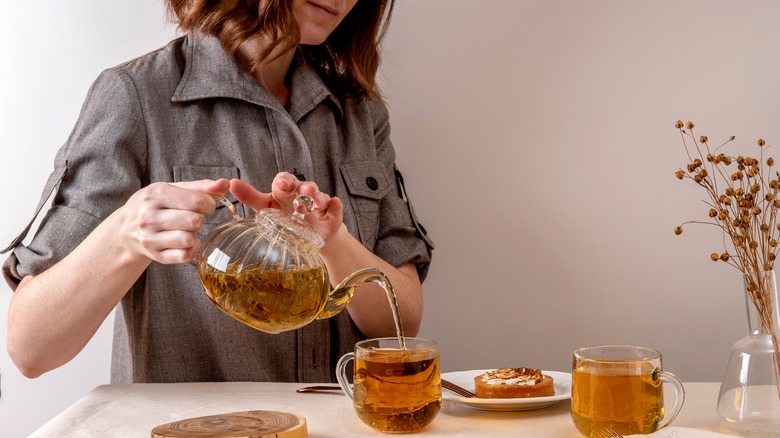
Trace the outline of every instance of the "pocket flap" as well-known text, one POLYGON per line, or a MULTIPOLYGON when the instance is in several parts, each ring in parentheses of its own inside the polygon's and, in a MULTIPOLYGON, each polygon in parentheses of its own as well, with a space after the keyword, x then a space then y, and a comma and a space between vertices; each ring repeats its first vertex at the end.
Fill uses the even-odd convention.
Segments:
POLYGON ((340 167, 341 172, 348 189, 353 196, 359 196, 377 200, 382 198, 393 188, 393 184, 387 179, 387 175, 383 165, 376 161, 363 161, 359 162, 344 163, 340 167))
POLYGON ((173 170, 174 176, 174 182, 194 181, 206 179, 217 180, 221 178, 231 179, 240 177, 239 176, 238 168, 225 166, 174 166, 173 170))

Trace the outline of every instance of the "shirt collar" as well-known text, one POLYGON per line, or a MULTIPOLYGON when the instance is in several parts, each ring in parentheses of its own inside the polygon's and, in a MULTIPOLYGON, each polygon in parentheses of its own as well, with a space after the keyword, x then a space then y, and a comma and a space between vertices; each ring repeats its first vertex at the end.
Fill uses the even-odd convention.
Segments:
MULTIPOLYGON (((262 106, 283 110, 279 101, 247 72, 239 67, 235 59, 224 51, 219 40, 214 36, 189 33, 184 44, 184 56, 185 68, 178 86, 172 98, 172 102, 184 102, 212 98, 230 98, 242 100, 262 106)), ((328 101, 336 112, 339 120, 343 114, 339 100, 334 96, 312 66, 300 57, 296 57, 292 67, 291 97, 288 107, 290 116, 297 121, 323 101, 328 101)))

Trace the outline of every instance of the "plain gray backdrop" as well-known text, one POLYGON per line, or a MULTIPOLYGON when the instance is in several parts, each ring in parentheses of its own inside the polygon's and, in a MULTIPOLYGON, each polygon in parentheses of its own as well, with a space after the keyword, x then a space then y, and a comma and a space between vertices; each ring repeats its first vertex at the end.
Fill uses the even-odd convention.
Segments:
MULTIPOLYGON (((771 152, 780 159, 778 114, 780 66, 780 3, 771 0, 740 2, 723 0, 647 1, 597 0, 588 1, 544 0, 498 1, 400 0, 388 38, 380 77, 390 108, 398 160, 417 213, 435 241, 434 263, 424 287, 425 313, 421 335, 440 341, 443 371, 523 366, 568 372, 574 348, 601 343, 633 343, 658 348, 664 353, 665 368, 688 381, 720 381, 730 346, 747 331, 741 277, 735 269, 708 261, 710 252, 722 251, 717 228, 689 226, 683 236, 675 236, 672 229, 685 220, 706 219, 705 192, 673 176, 687 162, 674 121, 691 119, 714 144, 734 134, 737 139, 727 152, 752 155, 757 137, 766 138, 771 152)), ((0 247, 10 242, 31 217, 57 150, 71 130, 89 86, 101 70, 165 45, 177 32, 165 19, 160 0, 113 1, 99 0, 4 2, 0 26, 0 177, 3 184, 0 247)), ((0 338, 0 432, 7 437, 26 436, 109 377, 111 324, 108 320, 76 360, 35 380, 24 379, 12 364, 5 349, 5 323, 0 338)), ((0 285, 0 315, 5 319, 12 292, 0 285)))

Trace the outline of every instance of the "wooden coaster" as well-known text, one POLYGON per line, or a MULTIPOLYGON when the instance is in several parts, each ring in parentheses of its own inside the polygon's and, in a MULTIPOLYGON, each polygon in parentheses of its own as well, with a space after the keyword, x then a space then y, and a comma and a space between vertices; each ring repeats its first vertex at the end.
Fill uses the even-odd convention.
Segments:
POLYGON ((243 411, 186 419, 157 426, 152 430, 151 437, 156 438, 193 437, 226 438, 308 438, 305 418, 299 415, 285 412, 267 411, 243 411))

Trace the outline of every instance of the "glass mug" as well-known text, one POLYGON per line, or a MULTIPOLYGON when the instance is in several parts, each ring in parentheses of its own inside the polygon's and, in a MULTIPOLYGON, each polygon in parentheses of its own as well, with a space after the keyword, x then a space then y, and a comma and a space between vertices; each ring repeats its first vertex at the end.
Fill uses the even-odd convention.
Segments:
POLYGON ((673 374, 663 371, 661 354, 657 351, 649 348, 624 345, 605 345, 578 349, 573 353, 571 414, 574 423, 579 432, 588 437, 595 436, 601 429, 609 427, 624 435, 652 433, 670 424, 682 408, 685 396, 682 382, 673 374), (675 404, 669 414, 665 414, 663 388, 663 382, 671 384, 675 392, 675 404), (668 418, 662 425, 660 422, 668 418))
POLYGON ((352 399, 354 408, 359 418, 366 424, 376 430, 388 433, 405 433, 418 431, 430 424, 439 412, 442 402, 439 347, 435 341, 419 338, 405 338, 406 349, 399 348, 399 338, 378 338, 361 341, 355 344, 354 353, 347 353, 339 359, 336 369, 336 377, 343 391, 352 399), (353 383, 350 387, 346 372, 349 361, 354 361, 353 383))

